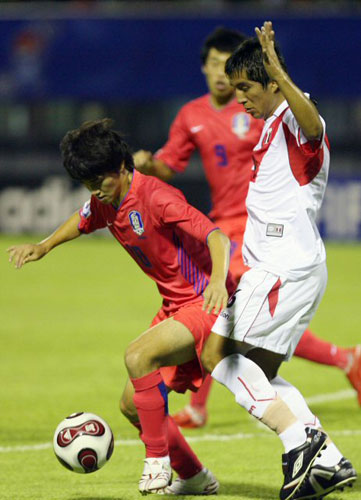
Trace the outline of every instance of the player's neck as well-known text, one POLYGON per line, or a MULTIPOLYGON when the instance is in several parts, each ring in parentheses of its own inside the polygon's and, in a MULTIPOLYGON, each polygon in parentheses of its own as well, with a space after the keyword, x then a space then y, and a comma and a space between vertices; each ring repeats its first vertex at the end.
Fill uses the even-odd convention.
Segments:
POLYGON ((211 94, 210 95, 210 99, 212 106, 216 109, 221 109, 228 105, 229 102, 233 100, 234 96, 233 94, 229 96, 229 95, 224 97, 220 96, 215 96, 211 94))
POLYGON ((286 100, 282 94, 279 94, 275 100, 270 110, 267 114, 267 116, 265 115, 264 119, 266 120, 271 116, 272 116, 278 107, 286 100))

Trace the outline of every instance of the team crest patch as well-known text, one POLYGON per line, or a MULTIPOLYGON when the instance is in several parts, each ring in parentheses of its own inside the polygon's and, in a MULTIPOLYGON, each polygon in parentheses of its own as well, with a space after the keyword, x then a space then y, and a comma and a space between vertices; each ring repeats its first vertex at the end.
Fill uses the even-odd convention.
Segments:
POLYGON ((245 112, 241 112, 236 114, 232 117, 232 130, 239 138, 243 138, 248 132, 250 128, 250 122, 251 120, 249 115, 245 112))
POLYGON ((90 214, 91 216, 90 204, 90 200, 89 200, 85 202, 81 210, 80 215, 85 218, 89 218, 90 214))
POLYGON ((144 233, 144 225, 142 220, 141 215, 138 211, 131 211, 129 214, 129 219, 133 230, 136 234, 140 236, 144 233))

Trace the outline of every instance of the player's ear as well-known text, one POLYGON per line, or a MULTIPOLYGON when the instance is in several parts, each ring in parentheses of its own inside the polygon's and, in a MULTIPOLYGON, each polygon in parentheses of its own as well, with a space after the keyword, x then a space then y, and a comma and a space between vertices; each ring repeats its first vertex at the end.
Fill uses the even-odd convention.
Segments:
POLYGON ((271 81, 270 83, 269 81, 269 86, 270 90, 274 93, 277 93, 279 91, 279 87, 276 81, 271 81))
POLYGON ((201 68, 201 72, 204 74, 206 74, 205 65, 202 65, 201 68))

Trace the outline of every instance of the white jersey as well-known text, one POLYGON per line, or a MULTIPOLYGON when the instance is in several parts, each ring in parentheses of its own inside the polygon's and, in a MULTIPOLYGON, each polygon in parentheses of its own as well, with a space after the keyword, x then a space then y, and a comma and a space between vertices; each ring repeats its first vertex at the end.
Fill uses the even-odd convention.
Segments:
POLYGON ((297 279, 308 274, 326 259, 325 249, 315 221, 323 199, 328 177, 329 163, 329 148, 323 119, 321 119, 324 130, 321 140, 311 144, 304 135, 285 100, 266 121, 259 141, 253 152, 254 167, 246 202, 248 217, 244 238, 243 255, 248 266, 260 268, 290 279, 297 279))

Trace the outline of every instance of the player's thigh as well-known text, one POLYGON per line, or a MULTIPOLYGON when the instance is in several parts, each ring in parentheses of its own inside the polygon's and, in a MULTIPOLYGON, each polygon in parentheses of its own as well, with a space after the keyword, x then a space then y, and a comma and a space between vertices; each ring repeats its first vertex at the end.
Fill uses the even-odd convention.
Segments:
POLYGON ((234 339, 220 335, 212 331, 206 342, 202 352, 202 363, 204 367, 208 372, 212 372, 216 365, 224 358, 232 354, 238 353, 244 355, 253 347, 243 342, 240 342, 234 339))
POLYGON ((152 327, 131 343, 127 350, 129 354, 137 352, 140 364, 144 358, 159 362, 159 366, 174 366, 185 363, 194 359, 196 355, 195 348, 195 342, 194 337, 188 328, 180 322, 171 317, 152 327))

